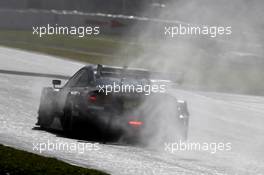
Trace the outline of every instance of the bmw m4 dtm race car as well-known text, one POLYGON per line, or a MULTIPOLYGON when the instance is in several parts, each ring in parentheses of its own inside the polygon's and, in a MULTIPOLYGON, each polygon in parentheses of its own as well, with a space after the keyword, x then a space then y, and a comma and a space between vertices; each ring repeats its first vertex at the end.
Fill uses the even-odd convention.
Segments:
POLYGON ((85 129, 84 134, 91 135, 94 137, 103 137, 107 138, 115 137, 138 138, 155 136, 156 133, 165 129, 169 126, 175 129, 173 134, 177 135, 181 139, 187 139, 188 132, 189 114, 186 101, 178 99, 166 91, 167 86, 174 84, 170 75, 141 69, 132 69, 125 67, 112 67, 100 65, 90 65, 82 68, 70 78, 64 86, 60 87, 62 80, 52 80, 53 87, 44 87, 42 91, 38 113, 38 119, 37 124, 42 128, 47 129, 54 128, 54 122, 60 123, 60 129, 67 133, 71 133, 81 128, 85 129))

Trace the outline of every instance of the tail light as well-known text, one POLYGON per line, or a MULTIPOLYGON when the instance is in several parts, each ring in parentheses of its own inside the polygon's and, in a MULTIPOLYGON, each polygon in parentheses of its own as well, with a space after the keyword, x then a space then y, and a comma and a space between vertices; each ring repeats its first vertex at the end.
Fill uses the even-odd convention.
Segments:
POLYGON ((95 103, 101 105, 103 105, 107 103, 111 103, 110 100, 111 102, 111 97, 110 99, 108 95, 107 98, 104 94, 100 93, 99 93, 96 91, 92 92, 91 92, 87 94, 87 101, 90 103, 95 103))
POLYGON ((96 102, 97 100, 97 96, 95 95, 90 95, 88 98, 89 102, 96 102))
POLYGON ((128 124, 132 126, 139 126, 143 125, 143 122, 139 121, 129 121, 128 124))

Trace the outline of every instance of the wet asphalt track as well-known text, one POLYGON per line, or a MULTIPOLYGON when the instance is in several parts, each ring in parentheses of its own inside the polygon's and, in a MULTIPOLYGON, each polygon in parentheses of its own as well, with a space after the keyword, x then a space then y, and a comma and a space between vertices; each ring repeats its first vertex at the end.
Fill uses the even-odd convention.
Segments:
MULTIPOLYGON (((225 174, 236 175, 253 174, 260 175, 264 174, 264 98, 252 96, 197 92, 175 91, 174 94, 178 97, 184 98, 188 101, 191 115, 189 136, 190 141, 211 142, 232 142, 232 150, 214 153, 196 151, 190 152, 183 151, 181 152, 171 153, 164 151, 164 147, 155 148, 150 147, 146 148, 116 144, 99 144, 99 150, 82 153, 58 151, 43 151, 41 155, 56 157, 65 161, 82 166, 96 168, 116 175, 137 174, 168 174, 172 175, 183 174, 210 174, 223 175, 225 174)), ((33 148, 33 143, 47 143, 48 139, 51 142, 75 143, 90 142, 76 139, 66 138, 54 133, 34 129, 36 120, 41 88, 50 85, 51 78, 0 74, 0 143, 28 151, 38 153, 33 148)), ((5 70, 56 74, 67 75, 71 75, 80 68, 83 64, 60 59, 48 56, 2 47, 0 47, 0 69, 5 70)))

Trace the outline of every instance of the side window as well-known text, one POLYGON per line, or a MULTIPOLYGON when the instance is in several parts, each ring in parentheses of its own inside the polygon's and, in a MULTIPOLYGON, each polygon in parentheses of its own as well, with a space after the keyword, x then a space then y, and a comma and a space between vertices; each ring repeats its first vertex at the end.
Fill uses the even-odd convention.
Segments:
POLYGON ((71 87, 75 86, 75 85, 83 73, 87 71, 83 69, 84 70, 81 70, 74 75, 67 83, 65 86, 66 87, 71 87))
POLYGON ((78 80, 75 86, 78 87, 85 87, 90 86, 92 81, 93 81, 93 73, 94 72, 85 70, 81 75, 78 80))

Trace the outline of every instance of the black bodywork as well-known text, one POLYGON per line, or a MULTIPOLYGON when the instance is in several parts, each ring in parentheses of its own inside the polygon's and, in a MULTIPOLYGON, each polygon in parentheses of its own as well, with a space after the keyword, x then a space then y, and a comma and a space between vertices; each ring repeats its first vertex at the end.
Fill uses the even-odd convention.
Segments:
POLYGON ((99 87, 113 82, 122 83, 124 79, 128 80, 133 79, 133 83, 140 83, 145 82, 150 83, 151 76, 158 78, 164 79, 164 75, 157 73, 153 73, 145 70, 109 67, 98 65, 86 66, 81 69, 69 79, 67 83, 62 87, 55 87, 61 84, 60 80, 53 80, 53 87, 49 87, 43 88, 40 103, 38 114, 39 113, 37 125, 46 129, 51 128, 56 118, 60 123, 62 131, 70 133, 81 128, 87 129, 86 133, 98 137, 110 137, 114 136, 119 137, 135 138, 142 137, 149 137, 155 133, 159 124, 154 122, 159 120, 153 115, 158 115, 160 120, 165 115, 162 111, 166 110, 166 105, 160 110, 158 110, 160 106, 166 102, 173 104, 173 109, 176 113, 170 114, 176 120, 175 127, 179 128, 179 134, 182 139, 186 139, 188 129, 189 115, 186 102, 178 100, 167 93, 155 93, 148 95, 141 93, 136 93, 132 92, 126 93, 117 93, 113 92, 106 95, 105 92, 100 91, 99 87))

